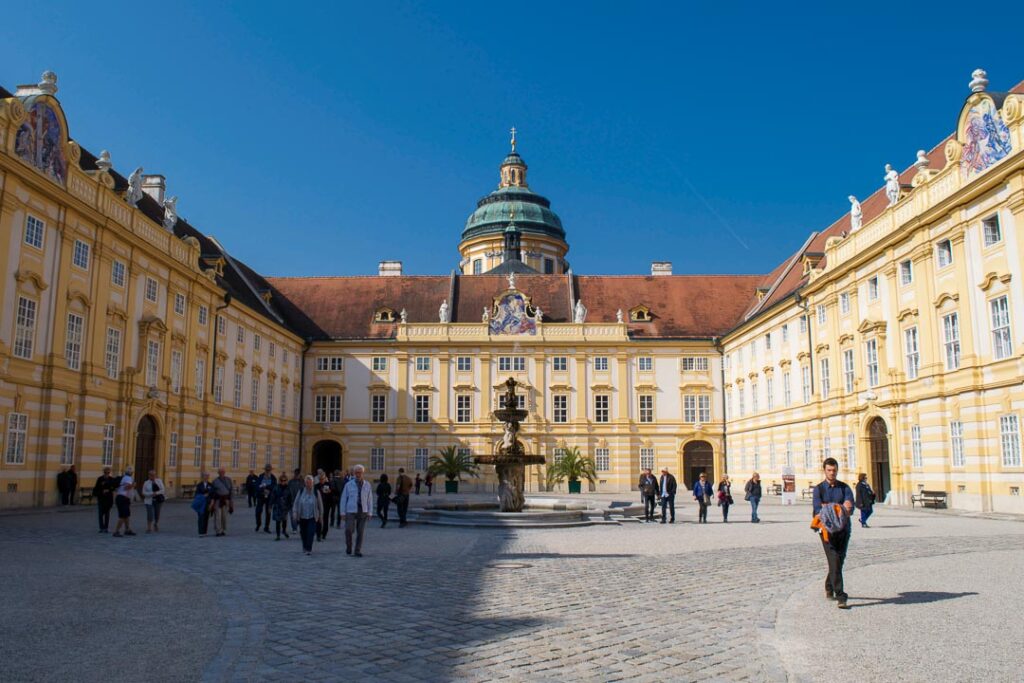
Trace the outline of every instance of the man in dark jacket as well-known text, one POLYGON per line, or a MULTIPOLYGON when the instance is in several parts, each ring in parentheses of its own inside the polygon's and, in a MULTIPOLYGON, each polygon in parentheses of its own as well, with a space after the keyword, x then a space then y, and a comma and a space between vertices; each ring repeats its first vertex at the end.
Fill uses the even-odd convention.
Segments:
POLYGON ((244 486, 247 496, 248 507, 253 507, 257 502, 257 490, 259 478, 251 468, 250 471, 245 481, 244 486))
MULTIPOLYGON (((821 536, 822 545, 828 562, 828 572, 826 576, 825 589, 826 599, 837 601, 837 606, 841 609, 847 609, 847 594, 844 590, 844 585, 842 572, 850 537, 850 526, 847 518, 844 528, 839 531, 829 533, 828 538, 821 536)), ((837 479, 838 463, 835 458, 829 457, 823 461, 824 480, 813 488, 813 515, 817 516, 824 505, 838 505, 841 509, 841 514, 849 518, 853 508, 853 493, 847 484, 837 479)))
POLYGON ((108 533, 110 513, 114 503, 114 492, 117 488, 119 483, 117 479, 111 476, 111 467, 105 465, 102 475, 98 477, 93 489, 93 496, 97 504, 99 527, 99 533, 108 533))
POLYGON ((62 468, 60 472, 56 475, 57 489, 58 489, 60 505, 68 505, 68 495, 69 491, 68 484, 68 474, 66 468, 62 468))
POLYGON ((652 472, 650 468, 645 468, 640 477, 638 485, 645 508, 645 522, 653 522, 659 485, 657 478, 653 476, 652 472))
POLYGON ((265 465, 264 472, 257 480, 256 485, 256 510, 255 514, 256 520, 256 532, 260 531, 261 523, 265 533, 270 533, 269 526, 271 515, 270 497, 277 485, 277 479, 272 473, 273 467, 269 463, 265 465))
POLYGON ((702 472, 699 476, 698 481, 694 483, 693 492, 693 496, 699 507, 699 523, 707 523, 707 508, 713 494, 713 485, 707 479, 706 474, 702 472))
POLYGON ((67 475, 68 497, 68 505, 75 505, 75 497, 78 487, 78 476, 76 470, 75 465, 71 465, 68 470, 67 475))
POLYGON ((344 485, 347 482, 340 469, 336 469, 331 477, 332 500, 331 502, 330 517, 328 523, 338 529, 342 528, 343 520, 343 513, 340 512, 340 501, 344 485))
MULTIPOLYGON (((293 472, 292 478, 288 480, 288 486, 290 495, 290 499, 293 503, 304 488, 304 483, 300 468, 295 468, 293 472)), ((298 531, 298 518, 294 515, 289 515, 291 519, 292 532, 298 531)))
POLYGON ((661 520, 661 524, 666 524, 666 513, 670 511, 670 518, 669 523, 675 523, 675 498, 677 487, 676 478, 669 471, 667 467, 661 469, 661 476, 659 482, 659 491, 661 499, 662 516, 661 520))
POLYGON ((409 505, 409 499, 410 493, 413 487, 413 480, 405 474, 404 468, 399 468, 397 477, 394 488, 396 505, 399 516, 399 528, 407 526, 406 518, 409 505))

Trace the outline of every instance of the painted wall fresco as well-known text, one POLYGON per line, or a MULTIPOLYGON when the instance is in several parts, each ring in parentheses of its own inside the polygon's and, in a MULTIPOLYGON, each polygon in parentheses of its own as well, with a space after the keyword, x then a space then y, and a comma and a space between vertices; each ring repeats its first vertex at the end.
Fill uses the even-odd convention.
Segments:
POLYGON ((490 333, 496 335, 503 334, 514 335, 523 334, 536 335, 536 323, 531 311, 528 298, 520 292, 510 291, 500 297, 494 305, 490 321, 490 333))
POLYGON ((964 145, 960 162, 962 176, 965 180, 972 174, 978 174, 1011 153, 1011 144, 1009 131, 992 101, 987 98, 983 98, 968 111, 964 134, 964 145))
POLYGON ((64 151, 65 137, 60 121, 53 109, 42 103, 36 103, 27 110, 25 120, 17 132, 15 143, 15 151, 18 156, 32 165, 60 184, 66 184, 67 164, 64 151))

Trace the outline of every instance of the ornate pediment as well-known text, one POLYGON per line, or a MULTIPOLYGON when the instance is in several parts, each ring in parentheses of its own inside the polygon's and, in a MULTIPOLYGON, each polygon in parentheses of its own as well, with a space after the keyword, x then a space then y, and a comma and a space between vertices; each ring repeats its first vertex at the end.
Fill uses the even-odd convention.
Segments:
POLYGON ((48 288, 48 284, 44 280, 41 275, 34 271, 29 269, 19 269, 14 274, 16 281, 20 284, 24 283, 28 281, 32 282, 37 292, 41 292, 48 288))
POLYGON ((907 318, 917 318, 919 313, 917 308, 905 308, 898 313, 897 320, 900 322, 907 318))
POLYGON ((862 335, 873 334, 883 334, 886 332, 887 324, 885 321, 874 321, 865 319, 858 328, 858 330, 862 335))
POLYGON ((488 310, 489 326, 490 335, 536 335, 536 324, 542 320, 543 313, 533 306, 529 296, 513 288, 493 298, 492 307, 488 310))
POLYGON ((933 302, 933 305, 938 308, 944 305, 947 301, 958 302, 959 298, 959 294, 955 292, 952 293, 944 292, 939 294, 933 302))
POLYGON ((146 315, 139 321, 138 325, 140 334, 144 336, 152 332, 162 336, 169 330, 163 320, 158 317, 151 315, 146 315))
POLYGON ((977 286, 983 291, 988 291, 996 281, 998 281, 1003 284, 1008 284, 1011 280, 1012 275, 1008 273, 1002 274, 998 274, 995 272, 989 272, 984 277, 982 281, 977 286))

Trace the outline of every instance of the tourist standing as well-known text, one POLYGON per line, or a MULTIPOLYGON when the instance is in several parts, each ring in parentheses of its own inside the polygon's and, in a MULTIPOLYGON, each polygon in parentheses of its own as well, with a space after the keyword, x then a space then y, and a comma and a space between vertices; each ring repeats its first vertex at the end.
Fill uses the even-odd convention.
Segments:
POLYGON ((855 503, 860 512, 860 523, 863 528, 869 528, 867 521, 873 512, 873 506, 876 500, 876 497, 868 482, 866 473, 859 473, 856 488, 855 503))
POLYGON ((431 473, 427 473, 424 482, 427 489, 427 495, 430 496, 432 495, 432 490, 434 482, 434 475, 431 473))
POLYGON ((381 475, 379 482, 376 488, 376 513, 381 522, 381 528, 385 527, 387 523, 390 504, 390 499, 392 488, 388 480, 387 473, 381 475))
POLYGON ((282 474, 271 492, 269 504, 272 509, 272 516, 275 523, 276 536, 275 540, 279 541, 283 532, 285 538, 290 538, 287 529, 289 515, 292 503, 292 498, 286 473, 282 472, 282 474))
POLYGON ((125 469, 124 474, 120 479, 115 494, 115 503, 118 514, 118 519, 113 537, 132 536, 136 535, 130 528, 131 498, 134 493, 134 489, 133 468, 129 466, 125 469), (121 533, 122 526, 125 530, 124 534, 121 533))
POLYGON ((699 507, 699 523, 707 523, 707 510, 713 491, 713 487, 711 483, 707 481, 706 474, 702 472, 699 477, 693 488, 693 496, 699 507))
POLYGON ((67 474, 68 500, 67 505, 75 505, 75 496, 78 490, 78 477, 75 465, 71 465, 68 469, 67 474))
POLYGON ((228 522, 228 515, 233 514, 233 482, 226 474, 225 467, 219 467, 217 476, 212 483, 214 527, 217 537, 225 536, 228 522))
POLYGON ((331 478, 331 498, 329 524, 338 529, 341 529, 342 521, 339 506, 341 493, 347 480, 343 475, 341 469, 336 469, 331 478))
POLYGON ((263 472, 257 480, 255 497, 256 499, 256 510, 255 514, 256 526, 255 531, 259 533, 261 525, 264 532, 270 534, 269 525, 271 516, 270 501, 271 494, 277 485, 277 479, 272 472, 273 468, 271 464, 267 463, 264 468, 263 472))
POLYGON ((722 508, 723 522, 728 523, 728 512, 730 507, 734 502, 731 493, 731 483, 728 475, 724 474, 717 487, 718 505, 722 508))
POLYGON ((839 608, 846 609, 848 596, 845 591, 842 571, 847 552, 850 536, 849 516, 853 508, 853 494, 848 485, 837 479, 838 463, 835 458, 828 457, 823 461, 824 480, 813 488, 813 515, 812 528, 817 528, 828 564, 825 586, 826 599, 836 600, 839 608))
POLYGON ((326 539, 327 534, 330 527, 329 518, 333 501, 330 482, 323 470, 318 470, 317 475, 318 479, 315 487, 320 497, 323 515, 319 518, 317 529, 317 541, 321 542, 326 539))
POLYGON ((66 467, 62 467, 60 471, 56 476, 56 482, 59 495, 59 502, 61 506, 65 506, 69 504, 68 472, 66 467))
POLYGON ((645 468, 640 476, 638 484, 639 489, 645 509, 645 523, 655 522, 654 517, 659 486, 658 480, 653 476, 651 468, 645 468))
POLYGON ((663 467, 661 471, 661 476, 659 482, 659 488, 661 499, 662 514, 661 515, 661 524, 666 524, 666 513, 670 511, 670 519, 668 523, 675 523, 675 498, 677 490, 677 482, 675 476, 670 474, 667 467, 663 467))
POLYGON ((209 480, 209 474, 204 471, 200 471, 200 482, 196 485, 193 500, 191 506, 197 515, 197 522, 198 534, 201 538, 207 536, 210 513, 212 505, 212 486, 209 480))
POLYGON ((421 490, 422 480, 420 475, 417 471, 414 481, 415 493, 417 496, 421 494, 421 490))
POLYGON ((144 483, 142 489, 143 501, 146 509, 147 517, 147 534, 159 530, 159 522, 162 505, 166 499, 166 490, 162 481, 157 475, 156 470, 150 470, 148 474, 148 478, 144 483))
POLYGON ((749 502, 751 506, 751 523, 759 523, 758 509, 762 494, 762 490, 759 473, 755 471, 752 475, 751 479, 745 484, 745 500, 749 502))
POLYGON ((118 485, 116 479, 111 476, 111 467, 105 466, 102 471, 102 475, 98 477, 93 489, 93 496, 97 503, 99 527, 99 533, 109 533, 109 528, 110 512, 114 503, 114 493, 118 485))
POLYGON ((251 508, 257 504, 257 490, 259 478, 251 468, 250 471, 244 483, 244 487, 247 495, 247 499, 248 507, 251 508))
MULTIPOLYGON (((345 524, 346 554, 353 554, 353 532, 355 536, 354 556, 362 558, 362 547, 366 524, 371 508, 372 500, 371 485, 363 479, 364 469, 362 465, 358 465, 353 468, 353 477, 346 485, 341 498, 341 511, 345 524)), ((411 480, 406 476, 405 478, 411 487, 411 480)), ((399 480, 405 475, 399 474, 399 480)))
POLYGON ((395 501, 397 510, 399 517, 399 527, 402 528, 407 525, 407 514, 409 503, 409 495, 413 486, 413 481, 405 473, 404 468, 399 468, 394 490, 395 490, 395 501))
MULTIPOLYGON (((292 477, 288 482, 289 493, 293 504, 304 487, 304 480, 301 474, 301 468, 294 468, 292 477)), ((293 533, 298 531, 298 518, 291 514, 291 527, 293 533)))
POLYGON ((307 556, 311 555, 314 538, 317 534, 321 518, 323 517, 323 506, 321 494, 315 487, 313 475, 307 475, 304 480, 304 486, 292 504, 292 518, 297 521, 299 527, 303 550, 307 556))

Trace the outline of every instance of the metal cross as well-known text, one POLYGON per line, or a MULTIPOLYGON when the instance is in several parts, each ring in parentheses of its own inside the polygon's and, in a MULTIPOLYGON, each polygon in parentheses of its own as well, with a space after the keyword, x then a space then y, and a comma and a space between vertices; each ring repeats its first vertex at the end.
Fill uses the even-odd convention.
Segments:
POLYGON ((511 133, 511 145, 513 153, 516 149, 516 133, 517 131, 515 127, 513 126, 510 131, 511 133))

